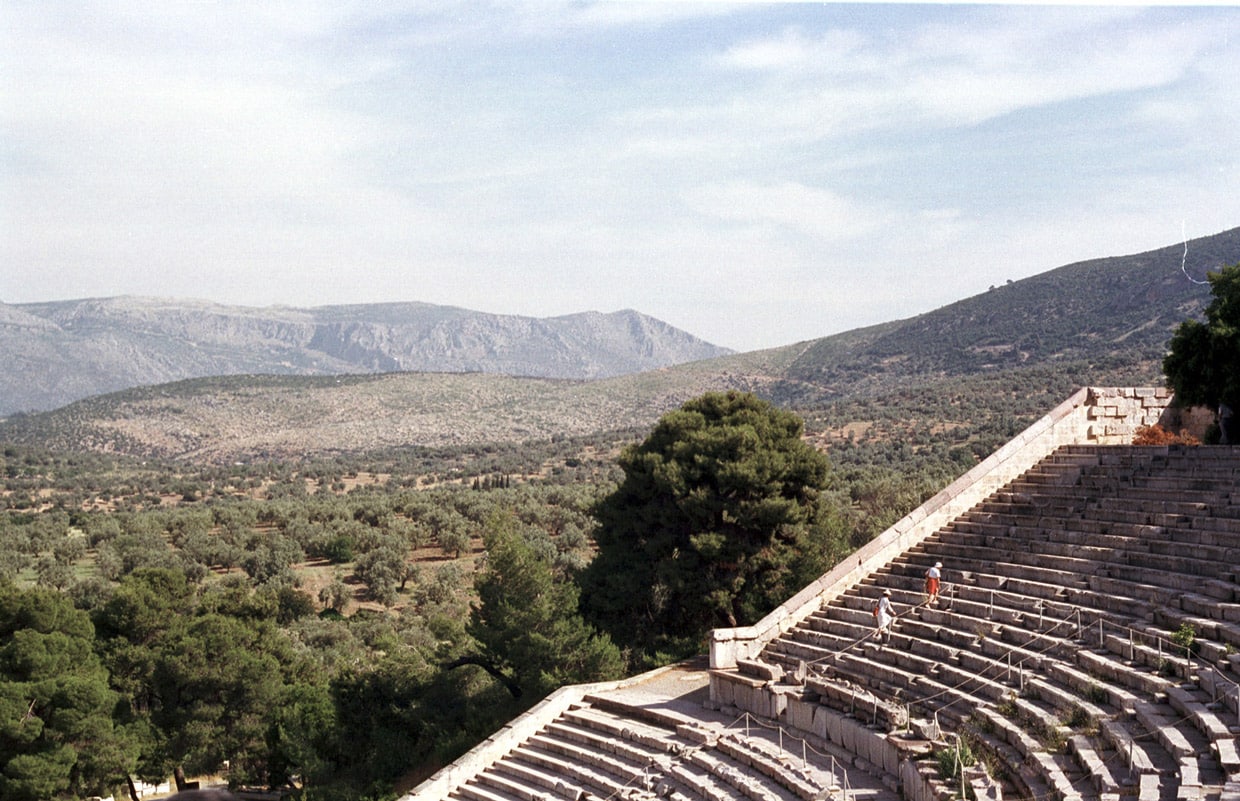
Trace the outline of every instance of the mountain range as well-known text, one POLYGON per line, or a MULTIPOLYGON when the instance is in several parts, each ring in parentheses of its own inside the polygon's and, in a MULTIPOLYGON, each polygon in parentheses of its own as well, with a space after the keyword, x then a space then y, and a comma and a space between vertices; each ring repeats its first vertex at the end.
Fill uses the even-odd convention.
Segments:
POLYGON ((0 373, 0 415, 52 409, 79 399, 136 386, 152 385, 199 377, 244 374, 323 375, 398 372, 478 373, 593 380, 724 355, 732 351, 703 341, 654 318, 631 310, 610 313, 586 312, 551 318, 499 315, 423 303, 399 303, 293 308, 249 308, 198 301, 135 297, 116 297, 0 306, 0 351, 5 357, 0 373))
MULTIPOLYGON (((288 458, 408 447, 477 447, 492 443, 543 441, 648 426, 664 412, 707 390, 747 390, 823 423, 833 403, 863 403, 874 420, 921 402, 928 427, 941 426, 949 415, 994 413, 1004 398, 1053 403, 1082 383, 1147 384, 1161 382, 1161 361, 1172 332, 1185 319, 1198 316, 1211 298, 1205 272, 1240 262, 1240 228, 1148 252, 1079 262, 1001 286, 919 316, 763 351, 708 356, 713 347, 635 312, 520 322, 525 330, 549 330, 554 322, 573 324, 540 341, 625 342, 624 347, 557 356, 553 363, 598 372, 600 376, 553 377, 554 369, 523 362, 522 377, 481 372, 488 353, 479 334, 450 336, 431 319, 443 314, 460 331, 483 327, 469 312, 424 307, 425 323, 470 372, 376 372, 392 365, 381 354, 410 354, 416 338, 394 323, 407 318, 406 306, 369 307, 365 326, 346 307, 288 313, 302 328, 267 313, 205 313, 192 306, 125 299, 99 303, 104 308, 126 307, 129 321, 147 314, 147 326, 112 327, 101 314, 83 315, 98 332, 90 337, 68 312, 74 303, 0 307, 57 338, 66 328, 83 344, 100 335, 115 358, 170 369, 166 354, 154 359, 138 345, 177 332, 176 353, 208 373, 213 351, 236 372, 259 372, 260 355, 283 356, 281 374, 212 376, 92 396, 50 412, 14 416, 0 425, 0 441, 211 462, 264 458, 288 458), (624 373, 617 349, 632 355, 638 341, 649 343, 644 358, 670 363, 674 352, 686 363, 624 373), (372 375, 324 376, 313 371, 361 363, 372 375), (241 355, 226 348, 232 326, 244 329, 247 347, 241 355), (399 329, 407 333, 400 348, 377 333, 399 329), (991 409, 978 408, 977 393, 995 393, 991 409), (602 377, 604 363, 618 374, 602 377)), ((536 350, 506 339, 505 353, 536 350)), ((38 365, 26 364, 26 381, 35 381, 38 365)))

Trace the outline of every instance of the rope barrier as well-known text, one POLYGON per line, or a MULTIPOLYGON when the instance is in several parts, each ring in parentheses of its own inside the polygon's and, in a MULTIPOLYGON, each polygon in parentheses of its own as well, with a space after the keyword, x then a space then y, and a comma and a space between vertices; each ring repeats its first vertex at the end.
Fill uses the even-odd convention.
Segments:
MULTIPOLYGON (((1064 627, 1075 623, 1074 640, 1084 637, 1083 609, 1074 604, 1065 616, 1046 629, 1045 624, 1046 601, 1040 599, 1036 607, 1039 613, 1037 639, 1044 639, 1064 627)), ((1106 650, 1106 625, 1111 626, 1128 634, 1130 654, 1135 654, 1135 644, 1138 637, 1156 642, 1160 663, 1163 658, 1163 642, 1168 638, 1105 619, 1101 614, 1097 619, 1099 631, 1099 650, 1106 650)), ((924 705, 950 693, 963 693, 965 687, 987 676, 992 667, 1005 668, 1001 663, 993 663, 978 674, 940 691, 902 704, 906 715, 906 726, 911 724, 911 709, 914 704, 924 705)), ((1041 656, 1060 646, 1063 642, 1051 642, 1016 660, 1020 693, 1024 692, 1024 663, 1034 656, 1041 656)), ((821 664, 833 660, 873 637, 878 632, 870 632, 838 650, 806 664, 819 669, 821 664)), ((1147 731, 1139 734, 1128 733, 1128 758, 1131 763, 1136 742, 1157 739, 1157 732, 1147 731)), ((1227 677, 1215 666, 1203 662, 1203 666, 1237 690, 1237 713, 1240 718, 1240 684, 1227 677)), ((988 614, 993 617, 995 595, 1022 598, 1026 596, 991 589, 989 595, 988 614)), ((939 709, 935 709, 930 730, 935 741, 942 741, 943 735, 938 716, 939 709)), ((912 606, 903 613, 892 613, 892 627, 904 615, 929 605, 927 601, 912 606)), ((894 703, 899 699, 867 688, 866 692, 879 701, 894 703)), ((1186 714, 1163 725, 1178 726, 1194 720, 1194 714, 1186 714)), ((1016 647, 1009 647, 1006 651, 1008 684, 1016 647)), ((1057 795, 1052 792, 1044 796, 1034 796, 1028 799, 1015 799, 1011 801, 1048 801, 1057 795)), ((1112 754, 1102 761, 1104 765, 1123 757, 1123 752, 1117 747, 1112 754)), ((1192 652, 1186 648, 1185 676, 1192 672, 1192 652)), ((945 612, 955 606, 955 585, 950 585, 951 603, 945 612)), ((1088 773, 1072 782, 1072 786, 1092 779, 1088 773)), ((963 698, 956 697, 940 708, 945 709, 963 698)), ((1111 722, 1122 718, 1122 712, 1108 717, 1111 722)), ((855 708, 855 691, 851 697, 855 708)))

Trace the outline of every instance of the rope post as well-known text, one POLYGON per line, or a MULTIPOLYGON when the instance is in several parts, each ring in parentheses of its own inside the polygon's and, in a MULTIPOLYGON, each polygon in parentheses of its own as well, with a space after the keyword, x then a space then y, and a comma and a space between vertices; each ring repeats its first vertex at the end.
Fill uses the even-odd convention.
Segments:
POLYGON ((962 801, 967 798, 964 792, 964 781, 960 735, 956 734, 956 748, 955 755, 956 767, 960 781, 960 797, 962 801))
POLYGON ((993 619, 994 613, 994 590, 992 589, 989 596, 989 602, 988 619, 993 619))
POLYGON ((1038 629, 1039 633, 1043 630, 1044 626, 1044 619, 1045 605, 1044 601, 1039 600, 1038 605, 1039 616, 1038 629))
POLYGON ((1098 621, 1099 637, 1099 646, 1100 650, 1105 648, 1104 627, 1103 619, 1100 616, 1098 621))
POLYGON ((1134 633, 1133 629, 1129 626, 1128 631, 1129 648, 1127 656, 1129 660, 1135 660, 1135 652, 1134 633))

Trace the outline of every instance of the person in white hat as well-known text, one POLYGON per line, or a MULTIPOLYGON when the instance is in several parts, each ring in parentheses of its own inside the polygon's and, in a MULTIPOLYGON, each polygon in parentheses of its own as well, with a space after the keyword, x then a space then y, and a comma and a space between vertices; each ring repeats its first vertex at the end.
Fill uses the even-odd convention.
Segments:
POLYGON ((875 636, 883 643, 889 643, 891 636, 890 626, 896 615, 891 601, 891 589, 886 589, 875 606, 874 613, 876 620, 875 636))
POLYGON ((940 589, 942 562, 937 562, 925 572, 925 591, 927 595, 927 605, 933 605, 937 604, 940 589))

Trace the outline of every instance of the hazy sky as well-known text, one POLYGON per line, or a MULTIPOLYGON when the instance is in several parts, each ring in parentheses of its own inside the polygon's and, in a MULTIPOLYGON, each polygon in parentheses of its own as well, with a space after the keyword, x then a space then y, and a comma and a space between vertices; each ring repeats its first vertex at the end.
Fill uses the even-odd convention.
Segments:
POLYGON ((1240 8, 817 4, 297 2, 67 2, 0 0, 0 303, 128 294, 203 298, 231 304, 300 306, 415 300, 501 313, 541 316, 635 308, 724 346, 749 351, 921 313, 1003 283, 1083 259, 1142 251, 1240 225, 1240 8))

